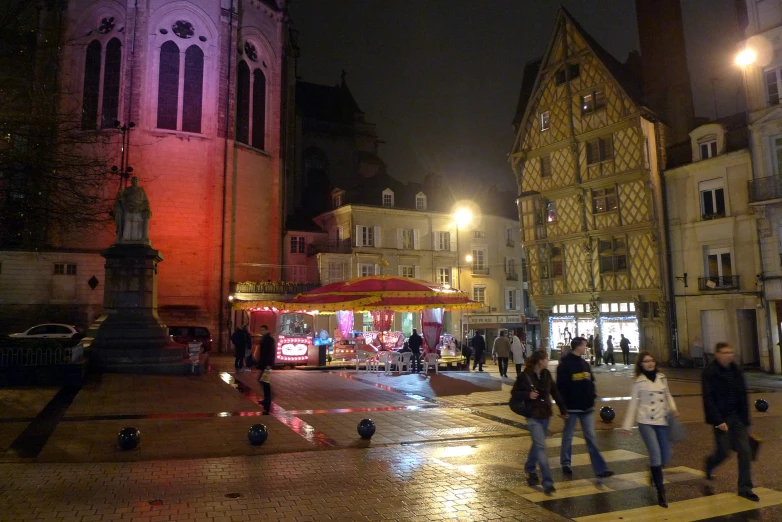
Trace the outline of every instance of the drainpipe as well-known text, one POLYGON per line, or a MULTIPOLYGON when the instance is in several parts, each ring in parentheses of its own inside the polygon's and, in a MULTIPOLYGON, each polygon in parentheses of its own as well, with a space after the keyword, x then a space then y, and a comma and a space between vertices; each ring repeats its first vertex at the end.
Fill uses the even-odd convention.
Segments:
MULTIPOLYGON (((675 281, 673 269, 670 233, 670 227, 668 211, 668 203, 666 182, 664 171, 659 168, 659 155, 658 157, 658 170, 660 173, 660 182, 663 202, 662 207, 665 239, 666 245, 667 283, 668 285, 668 308, 672 317, 668 322, 670 326, 670 335, 672 358, 679 359, 680 354, 678 333, 676 303, 675 299, 674 282, 675 281)), ((655 137, 658 144, 660 135, 657 125, 655 123, 655 137)))
POLYGON ((231 61, 233 50, 233 16, 234 0, 230 0, 228 26, 227 62, 225 114, 224 145, 222 198, 223 200, 222 209, 220 271, 220 287, 218 300, 219 308, 218 341, 218 345, 221 350, 228 338, 223 334, 226 327, 226 316, 222 293, 225 286, 226 225, 227 209, 227 192, 229 131, 231 121, 230 116, 230 89, 232 73, 231 68, 231 61))

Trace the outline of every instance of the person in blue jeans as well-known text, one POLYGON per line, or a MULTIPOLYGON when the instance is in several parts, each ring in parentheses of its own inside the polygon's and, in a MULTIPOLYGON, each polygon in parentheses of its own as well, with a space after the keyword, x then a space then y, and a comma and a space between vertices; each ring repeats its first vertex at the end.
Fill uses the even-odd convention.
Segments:
POLYGON ((662 466, 668 464, 671 454, 669 435, 668 414, 678 417, 679 413, 672 395, 669 389, 666 376, 657 369, 655 359, 649 351, 641 351, 636 360, 634 374, 635 378, 630 405, 621 430, 629 434, 633 424, 637 423, 640 433, 649 453, 652 481, 657 491, 659 506, 668 508, 665 492, 662 466))
POLYGON ((547 351, 536 351, 525 359, 525 369, 518 375, 511 394, 520 394, 522 398, 530 404, 530 415, 526 416, 528 429, 532 438, 532 443, 525 466, 529 486, 538 485, 539 479, 535 468, 539 466, 543 479, 542 484, 544 493, 551 495, 555 490, 553 480, 549 466, 545 443, 550 419, 552 415, 551 397, 553 397, 560 411, 560 417, 567 419, 565 407, 552 376, 547 367, 549 360, 547 351))
POLYGON ((594 472, 598 478, 606 478, 612 476, 613 472, 607 469, 607 465, 597 446, 594 425, 594 404, 596 396, 596 391, 593 374, 589 365, 582 357, 587 347, 587 340, 581 336, 572 339, 570 352, 560 360, 557 370, 557 387, 566 405, 568 415, 562 436, 562 443, 560 455, 560 461, 564 475, 572 474, 571 464, 572 448, 572 441, 575 429, 576 421, 580 423, 594 472))

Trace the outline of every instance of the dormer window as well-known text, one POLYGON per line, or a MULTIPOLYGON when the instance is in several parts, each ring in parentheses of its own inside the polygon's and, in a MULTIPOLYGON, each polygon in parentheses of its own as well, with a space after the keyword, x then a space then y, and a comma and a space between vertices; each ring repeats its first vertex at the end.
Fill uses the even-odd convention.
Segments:
POLYGON ((422 211, 426 210, 427 206, 427 200, 426 196, 423 192, 419 192, 416 196, 416 210, 422 211))
POLYGON ((333 209, 337 209, 343 205, 344 201, 343 202, 344 191, 340 190, 336 190, 332 192, 332 205, 333 209))
POLYGON ((389 187, 382 192, 382 206, 392 208, 394 207, 394 193, 389 187))
POLYGON ((710 135, 699 140, 700 159, 703 160, 711 158, 717 155, 717 141, 716 136, 710 135))

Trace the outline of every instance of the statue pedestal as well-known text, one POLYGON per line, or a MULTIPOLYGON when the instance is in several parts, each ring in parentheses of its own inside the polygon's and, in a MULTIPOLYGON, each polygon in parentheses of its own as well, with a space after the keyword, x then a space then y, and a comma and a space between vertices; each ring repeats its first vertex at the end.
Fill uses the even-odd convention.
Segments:
MULTIPOLYGON (((103 314, 88 330, 82 344, 90 351, 91 361, 97 368, 108 371, 136 373, 186 374, 192 372, 193 366, 187 356, 187 346, 172 344, 166 326, 160 321, 157 311, 157 266, 163 259, 162 255, 147 243, 117 243, 100 253, 106 259, 103 314)), ((198 367, 202 371, 207 358, 206 354, 202 354, 198 367)))

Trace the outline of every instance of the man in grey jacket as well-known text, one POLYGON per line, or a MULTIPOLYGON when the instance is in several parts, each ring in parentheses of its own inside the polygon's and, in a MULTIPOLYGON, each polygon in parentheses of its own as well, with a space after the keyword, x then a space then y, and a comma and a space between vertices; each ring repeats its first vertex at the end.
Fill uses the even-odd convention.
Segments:
POLYGON ((510 342, 507 336, 507 332, 503 330, 504 331, 500 331, 500 336, 494 341, 492 353, 493 357, 496 357, 500 375, 502 377, 507 377, 508 361, 511 350, 510 342))

